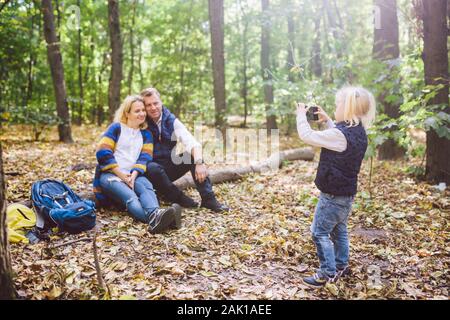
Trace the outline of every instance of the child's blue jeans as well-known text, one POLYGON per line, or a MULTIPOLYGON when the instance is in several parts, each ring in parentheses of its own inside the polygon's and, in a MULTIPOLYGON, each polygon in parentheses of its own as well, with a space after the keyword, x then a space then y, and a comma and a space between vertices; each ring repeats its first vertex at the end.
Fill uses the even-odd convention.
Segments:
POLYGON ((336 196, 321 192, 311 227, 312 237, 317 249, 317 252, 320 263, 320 272, 329 277, 334 277, 336 273, 336 268, 343 269, 348 265, 349 255, 349 244, 347 226, 348 219, 354 198, 354 196, 336 196))
POLYGON ((102 173, 100 177, 100 186, 107 196, 112 199, 118 204, 123 207, 136 219, 148 224, 150 216, 155 210, 159 208, 159 204, 153 187, 146 177, 142 176, 138 176, 135 181, 134 187, 134 191, 124 182, 120 180, 117 176, 111 173, 102 173))

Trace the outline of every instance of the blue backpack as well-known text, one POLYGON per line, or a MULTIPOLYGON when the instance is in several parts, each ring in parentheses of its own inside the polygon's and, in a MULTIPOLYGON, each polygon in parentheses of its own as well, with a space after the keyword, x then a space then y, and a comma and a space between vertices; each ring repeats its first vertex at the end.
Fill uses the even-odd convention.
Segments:
POLYGON ((32 186, 31 197, 32 203, 37 215, 36 227, 41 230, 46 231, 57 226, 60 231, 66 232, 73 234, 92 229, 95 225, 96 221, 95 206, 94 202, 86 199, 81 199, 72 189, 62 182, 50 179, 46 179, 35 182, 32 186))

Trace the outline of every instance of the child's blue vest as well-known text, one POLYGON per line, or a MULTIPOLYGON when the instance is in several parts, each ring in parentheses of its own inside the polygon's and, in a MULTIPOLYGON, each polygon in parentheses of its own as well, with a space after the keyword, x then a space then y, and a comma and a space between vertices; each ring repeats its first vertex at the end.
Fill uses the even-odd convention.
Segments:
POLYGON ((341 153, 324 148, 321 149, 320 160, 315 182, 316 185, 320 191, 337 196, 351 196, 356 194, 357 190, 357 178, 367 147, 367 136, 365 130, 361 124, 357 126, 350 127, 344 122, 340 122, 336 126, 344 135, 347 141, 347 149, 341 153))
POLYGON ((161 132, 156 124, 151 120, 148 121, 148 125, 153 137, 154 150, 153 151, 153 158, 156 163, 159 160, 167 160, 171 158, 171 154, 172 150, 176 145, 178 141, 172 141, 171 138, 174 131, 174 122, 176 118, 167 108, 163 106, 162 109, 161 132))

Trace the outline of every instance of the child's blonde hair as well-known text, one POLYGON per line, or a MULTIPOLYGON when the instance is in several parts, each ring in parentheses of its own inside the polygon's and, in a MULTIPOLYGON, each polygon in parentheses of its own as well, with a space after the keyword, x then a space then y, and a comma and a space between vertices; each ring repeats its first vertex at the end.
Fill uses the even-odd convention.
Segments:
POLYGON ((376 104, 375 99, 372 93, 361 87, 357 87, 349 86, 341 89, 336 93, 336 101, 341 100, 344 104, 344 121, 348 123, 351 126, 356 126, 361 122, 364 128, 368 129, 374 120, 376 111, 376 104))
MULTIPOLYGON (((143 99, 141 96, 137 95, 128 95, 124 100, 118 109, 116 110, 114 118, 114 122, 119 122, 125 124, 127 124, 128 117, 127 114, 130 113, 133 103, 137 102, 141 102, 144 103, 143 99)), ((145 121, 139 126, 141 130, 147 128, 147 121, 145 121)))

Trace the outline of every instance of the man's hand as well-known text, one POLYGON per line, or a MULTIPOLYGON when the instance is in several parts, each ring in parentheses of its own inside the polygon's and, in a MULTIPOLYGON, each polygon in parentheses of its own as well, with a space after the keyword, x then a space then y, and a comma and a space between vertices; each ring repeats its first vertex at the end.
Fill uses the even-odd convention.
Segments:
POLYGON ((207 168, 205 164, 197 164, 195 170, 195 177, 198 182, 203 183, 207 177, 208 176, 208 172, 207 168))

